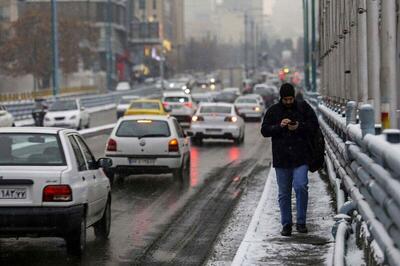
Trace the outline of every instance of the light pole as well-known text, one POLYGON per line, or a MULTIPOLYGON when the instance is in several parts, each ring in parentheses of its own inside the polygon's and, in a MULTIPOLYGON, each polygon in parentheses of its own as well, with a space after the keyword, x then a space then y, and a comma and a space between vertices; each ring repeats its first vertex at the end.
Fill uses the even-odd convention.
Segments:
POLYGON ((309 67, 309 31, 308 4, 308 0, 303 0, 303 10, 304 30, 304 70, 305 84, 306 90, 309 90, 310 88, 309 67))
POLYGON ((51 18, 52 40, 52 59, 53 67, 52 71, 53 91, 53 95, 54 97, 58 95, 59 91, 59 60, 58 39, 58 35, 57 14, 57 1, 55 0, 51 0, 51 18))
POLYGON ((316 17, 315 0, 311 0, 312 2, 312 48, 312 91, 315 92, 317 91, 316 85, 317 67, 316 57, 317 53, 316 44, 316 17))
POLYGON ((106 62, 107 68, 106 66, 107 76, 107 90, 110 91, 112 90, 112 45, 111 41, 112 35, 112 5, 111 0, 107 0, 107 8, 106 13, 107 11, 106 36, 106 62))

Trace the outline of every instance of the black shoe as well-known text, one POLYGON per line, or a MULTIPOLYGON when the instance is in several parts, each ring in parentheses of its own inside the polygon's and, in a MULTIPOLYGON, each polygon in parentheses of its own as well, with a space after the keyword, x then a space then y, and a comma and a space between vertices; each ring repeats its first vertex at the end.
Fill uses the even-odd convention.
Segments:
POLYGON ((284 225, 281 231, 281 235, 284 236, 291 236, 292 230, 292 225, 284 225))
POLYGON ((296 224, 296 230, 300 233, 308 233, 308 230, 305 224, 296 224))

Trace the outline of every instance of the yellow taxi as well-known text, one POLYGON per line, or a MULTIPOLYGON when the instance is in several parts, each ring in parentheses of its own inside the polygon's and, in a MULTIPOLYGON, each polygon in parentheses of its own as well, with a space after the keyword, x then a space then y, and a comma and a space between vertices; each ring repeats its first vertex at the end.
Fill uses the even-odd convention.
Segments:
POLYGON ((132 101, 129 107, 125 112, 124 116, 133 115, 166 115, 168 114, 160 100, 146 99, 140 99, 132 101))

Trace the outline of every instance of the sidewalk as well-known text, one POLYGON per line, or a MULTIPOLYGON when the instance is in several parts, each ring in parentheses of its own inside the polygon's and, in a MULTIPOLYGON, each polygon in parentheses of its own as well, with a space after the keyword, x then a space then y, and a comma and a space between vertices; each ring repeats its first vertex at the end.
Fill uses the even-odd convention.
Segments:
MULTIPOLYGON (((321 179, 317 173, 309 174, 309 199, 307 223, 309 231, 308 235, 296 233, 295 226, 291 237, 282 237, 280 234, 281 227, 280 222, 280 213, 278 203, 278 196, 275 170, 272 168, 269 173, 262 197, 253 216, 245 236, 237 252, 232 264, 233 266, 242 265, 330 265, 334 242, 331 232, 334 214, 331 197, 328 193, 326 185, 321 179)), ((296 218, 294 191, 293 194, 293 215, 294 223, 296 218)))

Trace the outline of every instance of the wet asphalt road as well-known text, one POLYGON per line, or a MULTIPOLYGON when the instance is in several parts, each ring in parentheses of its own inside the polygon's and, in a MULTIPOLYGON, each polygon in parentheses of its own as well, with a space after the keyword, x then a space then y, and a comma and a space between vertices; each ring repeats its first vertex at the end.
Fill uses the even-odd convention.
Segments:
MULTIPOLYGON (((112 194, 112 224, 110 238, 105 243, 95 239, 92 227, 88 230, 87 243, 87 249, 85 255, 80 259, 68 256, 63 239, 51 238, 29 239, 0 239, 0 265, 129 265, 138 264, 145 265, 162 263, 172 265, 183 262, 180 257, 190 257, 198 252, 195 245, 182 247, 180 251, 167 261, 163 261, 163 247, 174 247, 184 245, 180 239, 175 239, 181 234, 186 235, 185 231, 179 231, 180 224, 176 224, 179 219, 182 224, 194 223, 195 219, 201 219, 204 210, 210 208, 219 213, 218 208, 226 209, 234 203, 234 198, 240 197, 240 190, 236 189, 241 184, 240 177, 244 177, 246 173, 259 158, 268 155, 269 144, 261 139, 259 132, 259 122, 246 123, 245 143, 239 147, 229 141, 205 141, 201 147, 192 146, 191 153, 191 174, 190 181, 187 187, 174 183, 171 175, 150 176, 146 175, 129 177, 114 186, 112 194), (210 205, 216 198, 227 203, 218 207, 210 205), (231 196, 222 195, 225 189, 231 196), (205 199, 214 194, 215 198, 205 199), (224 183, 218 181, 226 179, 224 183), (168 229, 168 234, 163 234, 168 229)), ((107 136, 97 136, 86 140, 97 158, 103 156, 107 136)), ((116 122, 115 110, 111 110, 92 115, 92 126, 116 122)), ((200 247, 204 250, 214 240, 219 229, 217 224, 207 239, 207 244, 200 247)), ((201 258, 190 263, 197 266, 207 255, 206 249, 201 258)), ((213 213, 206 213, 208 223, 212 222, 213 213)), ((199 227, 187 229, 194 230, 198 233, 206 229, 199 227)), ((218 225, 225 218, 225 214, 217 220, 218 225)), ((183 237, 186 242, 190 242, 193 238, 183 237)))

